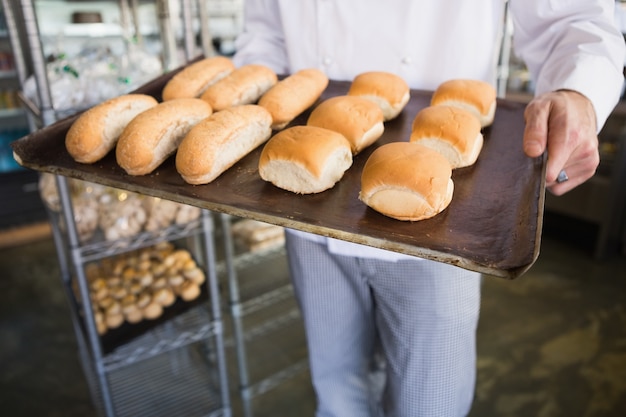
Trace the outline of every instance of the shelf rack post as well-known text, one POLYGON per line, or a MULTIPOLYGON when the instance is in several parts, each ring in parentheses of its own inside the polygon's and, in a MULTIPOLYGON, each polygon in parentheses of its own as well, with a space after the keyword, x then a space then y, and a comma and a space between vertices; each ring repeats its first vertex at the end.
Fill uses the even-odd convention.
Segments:
MULTIPOLYGON (((82 311, 85 317, 88 338, 92 349, 98 381, 103 399, 103 403, 106 416, 111 417, 115 416, 111 392, 106 375, 106 370, 103 361, 103 354, 99 336, 95 322, 93 309, 91 308, 89 290, 86 277, 83 268, 75 268, 81 299, 82 311)), ((57 175, 56 182, 61 202, 62 211, 67 229, 71 258, 74 265, 82 265, 80 246, 77 229, 74 220, 74 216, 67 178, 57 175)))

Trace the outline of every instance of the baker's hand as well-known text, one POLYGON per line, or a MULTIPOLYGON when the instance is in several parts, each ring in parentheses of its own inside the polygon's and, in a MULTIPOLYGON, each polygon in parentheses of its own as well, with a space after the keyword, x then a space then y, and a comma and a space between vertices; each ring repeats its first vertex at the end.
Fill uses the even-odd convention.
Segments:
POLYGON ((598 138, 597 133, 595 112, 591 103, 584 95, 566 89, 540 95, 533 99, 526 108, 525 113, 526 124, 523 141, 524 152, 530 157, 537 157, 547 150, 546 186, 554 195, 562 195, 586 181, 594 175, 599 164, 598 138), (566 174, 561 174, 560 183, 556 180, 563 170, 566 174))

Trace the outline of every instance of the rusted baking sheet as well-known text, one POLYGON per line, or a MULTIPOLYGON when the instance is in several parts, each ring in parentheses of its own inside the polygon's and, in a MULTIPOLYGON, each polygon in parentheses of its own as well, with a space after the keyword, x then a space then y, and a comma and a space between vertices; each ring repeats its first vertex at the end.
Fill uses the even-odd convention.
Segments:
MULTIPOLYGON (((518 277, 533 264, 539 254, 545 187, 544 176, 545 158, 530 159, 523 154, 522 139, 524 124, 522 103, 499 100, 493 126, 485 129, 485 143, 479 159, 474 166, 457 170, 453 174, 455 190, 452 202, 446 210, 434 218, 417 222, 404 222, 388 218, 370 209, 358 200, 361 170, 367 158, 376 147, 391 141, 408 141, 413 118, 418 111, 429 104, 431 92, 414 90, 410 101, 399 117, 387 123, 383 137, 374 145, 355 157, 353 165, 333 189, 314 195, 297 195, 277 188, 259 178, 257 166, 261 146, 210 184, 198 186, 187 185, 176 171, 173 156, 152 174, 139 177, 128 176, 117 164, 113 152, 101 161, 92 165, 75 163, 64 148, 64 136, 77 115, 61 120, 13 143, 14 152, 24 166, 36 170, 89 181, 243 217, 456 265, 463 268, 509 279, 518 277)), ((173 72, 152 81, 138 90, 160 99, 160 91, 173 72)), ((331 81, 321 100, 346 93, 350 83, 331 81)), ((293 123, 304 124, 308 116, 306 112, 293 123)))

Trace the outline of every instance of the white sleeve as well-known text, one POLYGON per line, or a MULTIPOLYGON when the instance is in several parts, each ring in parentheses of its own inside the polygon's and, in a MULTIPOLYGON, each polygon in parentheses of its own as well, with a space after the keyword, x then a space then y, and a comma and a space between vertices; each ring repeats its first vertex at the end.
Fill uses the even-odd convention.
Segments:
POLYGON ((570 89, 580 92, 591 100, 596 112, 598 131, 602 127, 619 99, 624 79, 623 72, 626 50, 624 38, 617 26, 614 17, 614 0, 509 0, 514 27, 514 46, 516 54, 525 62, 535 82, 535 93, 539 94, 560 89, 570 89))
POLYGON ((279 10, 276 0, 245 0, 244 5, 244 12, 243 29, 236 41, 236 51, 233 59, 236 66, 253 63, 266 65, 279 74, 286 74, 288 65, 287 55, 285 47, 285 42, 279 10))

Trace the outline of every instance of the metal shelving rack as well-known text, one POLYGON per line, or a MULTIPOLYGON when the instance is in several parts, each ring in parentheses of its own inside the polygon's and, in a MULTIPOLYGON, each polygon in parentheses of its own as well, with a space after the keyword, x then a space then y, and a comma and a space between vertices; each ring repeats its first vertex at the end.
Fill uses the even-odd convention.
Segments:
MULTIPOLYGON (((231 413, 214 242, 214 221, 210 212, 203 210, 200 220, 181 227, 171 227, 156 234, 146 233, 134 237, 113 242, 84 245, 79 241, 67 178, 56 176, 56 183, 60 199, 65 230, 61 230, 58 219, 51 212, 50 217, 64 286, 68 296, 82 364, 97 410, 107 417, 119 416, 196 415, 229 417, 231 413), (205 267, 208 300, 185 310, 106 352, 101 337, 97 331, 84 267, 86 263, 165 241, 172 241, 184 238, 193 240, 196 256, 205 267), (77 284, 79 296, 74 294, 73 283, 77 284)), ((23 0, 11 3, 7 0, 2 0, 10 35, 16 46, 16 64, 21 81, 25 80, 29 70, 26 64, 28 59, 37 84, 39 97, 39 107, 29 107, 39 123, 31 129, 51 124, 56 121, 57 116, 53 108, 36 17, 32 0, 23 0), (28 51, 28 56, 20 55, 24 51, 28 51)), ((171 39, 165 39, 163 43, 168 71, 177 65, 171 39)), ((160 28, 167 28, 169 16, 167 1, 158 1, 160 28)), ((121 11, 127 13, 129 6, 125 0, 120 0, 121 11)), ((195 49, 186 45, 186 57, 190 60, 195 49)), ((190 1, 183 1, 183 8, 191 7, 190 1)), ((185 30, 191 30, 190 22, 185 22, 185 30)))
POLYGON ((255 381, 251 376, 248 365, 247 344, 301 320, 299 309, 295 306, 279 315, 270 318, 249 328, 244 327, 244 318, 278 303, 293 298, 293 289, 290 282, 244 300, 240 292, 240 279, 238 271, 255 266, 264 260, 273 259, 285 256, 284 244, 258 253, 250 252, 237 254, 231 231, 231 223, 237 219, 232 216, 223 213, 219 215, 224 249, 224 272, 227 278, 229 293, 229 306, 233 324, 233 341, 238 366, 239 388, 243 411, 245 417, 250 417, 254 416, 253 405, 253 400, 295 376, 308 370, 308 360, 306 356, 277 371, 263 377, 255 381))

